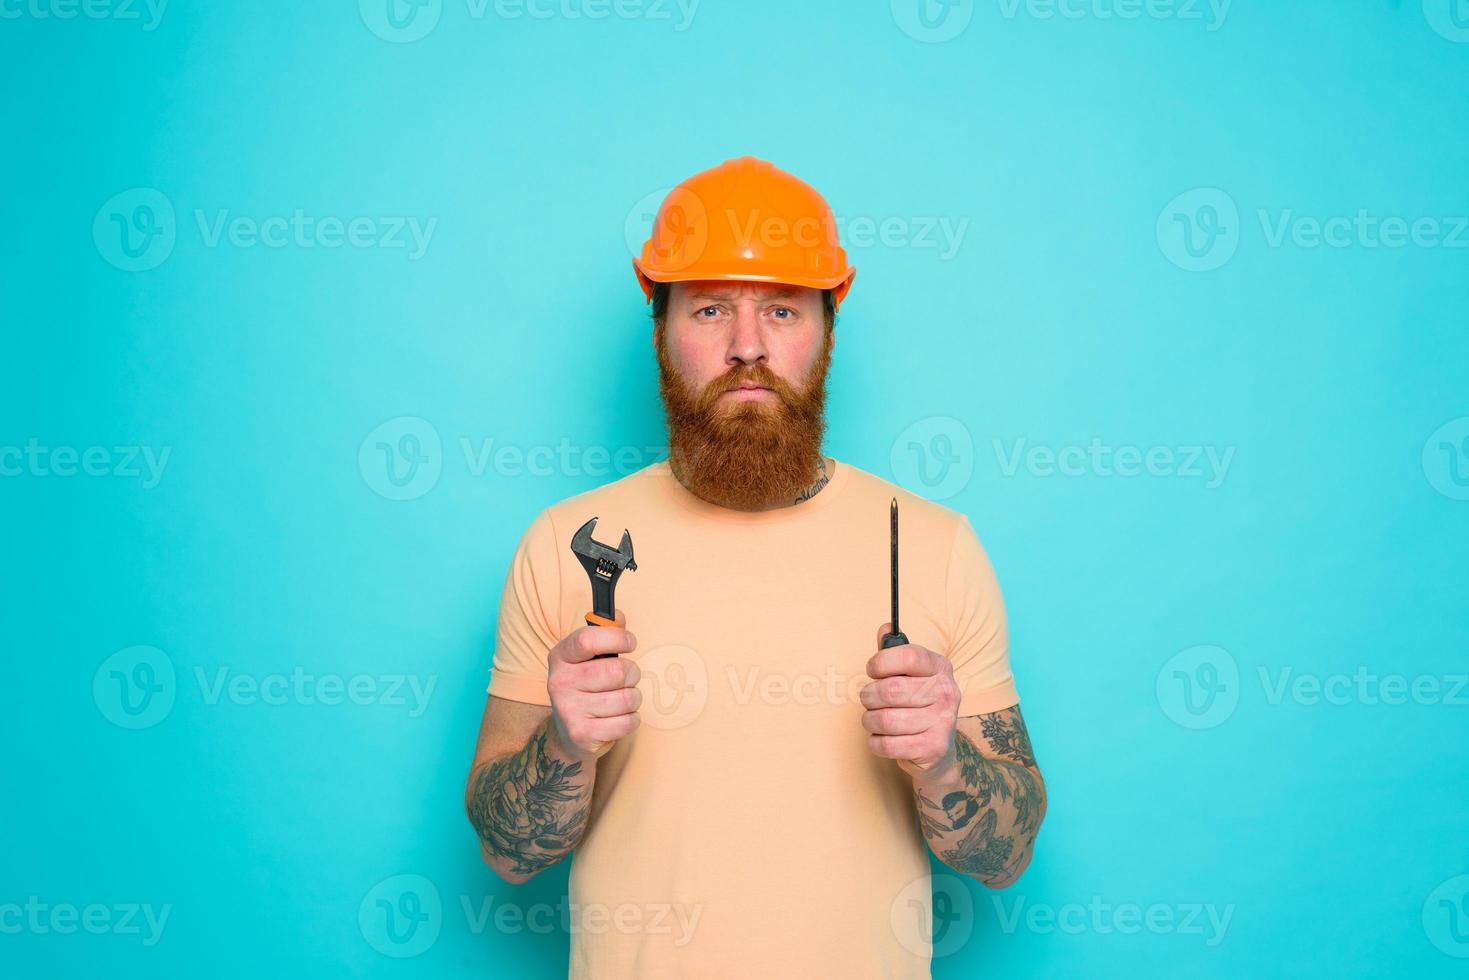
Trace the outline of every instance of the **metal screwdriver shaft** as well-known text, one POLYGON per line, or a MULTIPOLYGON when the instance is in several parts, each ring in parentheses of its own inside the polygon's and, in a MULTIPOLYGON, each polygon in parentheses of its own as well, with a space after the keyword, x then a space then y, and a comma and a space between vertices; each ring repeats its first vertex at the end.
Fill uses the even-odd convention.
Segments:
POLYGON ((883 637, 881 644, 882 649, 909 643, 905 635, 899 629, 899 537, 897 500, 893 497, 890 509, 890 529, 891 551, 890 557, 891 577, 891 631, 883 637))

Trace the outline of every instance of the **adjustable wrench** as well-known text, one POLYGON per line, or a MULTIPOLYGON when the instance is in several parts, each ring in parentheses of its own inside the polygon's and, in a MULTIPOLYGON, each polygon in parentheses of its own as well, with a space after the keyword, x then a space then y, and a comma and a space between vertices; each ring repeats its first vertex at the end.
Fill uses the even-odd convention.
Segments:
MULTIPOLYGON (((625 529, 618 549, 613 549, 593 539, 592 532, 598 519, 594 516, 574 534, 570 547, 588 574, 591 584, 594 608, 585 615, 586 625, 623 627, 625 622, 617 618, 614 592, 616 581, 624 570, 637 570, 630 533, 625 529)), ((614 652, 595 655, 593 659, 617 656, 614 652)))

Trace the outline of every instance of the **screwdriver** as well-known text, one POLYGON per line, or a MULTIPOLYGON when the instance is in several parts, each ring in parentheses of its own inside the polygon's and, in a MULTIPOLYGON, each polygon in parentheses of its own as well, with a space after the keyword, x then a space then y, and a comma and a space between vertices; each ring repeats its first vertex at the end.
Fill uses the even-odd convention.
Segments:
POLYGON ((884 649, 909 643, 907 638, 899 629, 899 574, 898 563, 899 547, 898 506, 895 496, 891 503, 890 514, 891 562, 891 631, 882 637, 880 648, 884 649))

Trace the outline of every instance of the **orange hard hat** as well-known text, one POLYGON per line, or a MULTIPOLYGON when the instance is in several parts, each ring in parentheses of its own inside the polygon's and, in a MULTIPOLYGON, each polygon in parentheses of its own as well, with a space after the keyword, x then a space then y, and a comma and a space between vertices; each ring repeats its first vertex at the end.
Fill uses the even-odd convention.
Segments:
POLYGON ((834 213, 819 193, 799 178, 753 156, 743 156, 694 175, 670 191, 656 213, 650 238, 633 264, 646 298, 651 300, 654 282, 701 280, 753 280, 833 290, 834 307, 839 307, 856 274, 838 240, 834 213))

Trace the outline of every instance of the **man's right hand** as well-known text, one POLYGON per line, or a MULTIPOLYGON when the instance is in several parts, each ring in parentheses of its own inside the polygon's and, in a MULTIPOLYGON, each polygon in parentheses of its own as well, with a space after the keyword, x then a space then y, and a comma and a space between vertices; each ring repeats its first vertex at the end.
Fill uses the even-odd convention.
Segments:
POLYGON ((643 697, 636 686, 641 674, 638 664, 621 656, 592 659, 599 653, 627 654, 636 648, 636 637, 627 629, 604 626, 583 626, 570 633, 549 651, 547 689, 551 700, 555 735, 567 753, 582 760, 593 760, 608 752, 614 742, 637 728, 640 722, 637 711, 643 697))

